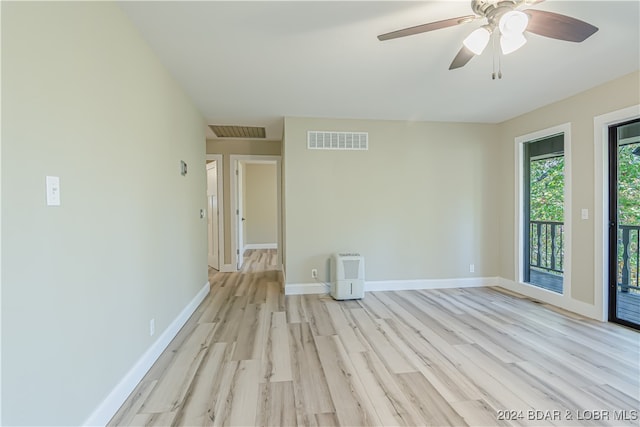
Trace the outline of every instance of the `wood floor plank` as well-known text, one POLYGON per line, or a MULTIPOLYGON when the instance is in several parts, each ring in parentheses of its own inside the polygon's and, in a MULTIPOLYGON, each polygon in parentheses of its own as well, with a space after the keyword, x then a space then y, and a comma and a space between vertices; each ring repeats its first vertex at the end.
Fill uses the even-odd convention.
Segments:
POLYGON ((615 413, 633 415, 640 409, 640 333, 616 325, 591 320, 498 288, 474 288, 366 293, 364 300, 335 301, 327 295, 283 295, 282 273, 278 271, 276 250, 249 250, 241 272, 222 273, 209 269, 210 293, 107 425, 293 425, 316 426, 388 425, 566 425, 639 426, 636 419, 575 419, 580 412, 603 410, 612 418, 615 413), (574 419, 528 418, 528 411, 555 411, 574 415, 574 419), (523 410, 523 419, 501 420, 496 417, 501 410, 523 410))
POLYGON ((227 421, 229 417, 231 396, 230 396, 239 362, 240 361, 229 361, 222 366, 223 372, 218 387, 218 393, 211 396, 212 402, 208 411, 208 420, 206 420, 205 425, 210 426, 222 426, 229 423, 227 421))
POLYGON ((164 376, 159 379, 158 383, 142 406, 140 411, 147 413, 158 413, 176 411, 183 402, 183 400, 200 365, 207 352, 216 324, 208 323, 199 324, 191 335, 179 350, 173 362, 168 368, 164 376))
POLYGON ((249 426, 255 424, 258 407, 259 397, 259 386, 260 364, 258 360, 240 360, 235 371, 227 399, 229 401, 228 416, 224 424, 238 426, 249 426))
MULTIPOLYGON (((570 400, 565 400, 564 393, 560 399, 556 396, 552 397, 552 389, 545 384, 539 381, 528 381, 528 378, 518 375, 516 371, 509 369, 514 365, 510 364, 502 363, 499 359, 489 354, 476 344, 467 344, 465 345, 456 346, 456 349, 470 360, 477 364, 478 369, 483 369, 499 382, 506 388, 517 390, 522 399, 533 409, 542 408, 546 411, 557 411, 561 414, 565 407, 576 407, 577 403, 570 400)), ((567 425, 574 425, 578 426, 592 423, 581 422, 575 420, 564 420, 567 425)))
POLYGON ((315 339, 320 360, 324 370, 330 394, 335 406, 335 412, 341 426, 359 426, 382 425, 372 403, 368 397, 363 384, 358 377, 347 353, 337 336, 317 336, 315 339))
POLYGON ((366 309, 374 318, 382 318, 387 319, 395 317, 393 313, 388 309, 388 303, 383 303, 380 298, 384 296, 384 292, 368 292, 367 297, 362 300, 362 307, 366 309))
POLYGON ((274 312, 283 311, 283 307, 280 303, 281 292, 279 283, 274 281, 266 282, 266 286, 259 286, 262 288, 266 289, 266 296, 265 301, 266 307, 265 307, 268 312, 274 312))
POLYGON ((364 309, 359 308, 350 310, 353 317, 359 329, 365 337, 373 349, 384 362, 391 372, 397 373, 408 372, 416 372, 417 368, 410 363, 404 355, 397 351, 397 350, 373 320, 364 309))
MULTIPOLYGON (((448 353, 448 357, 457 365, 460 370, 475 386, 480 392, 485 401, 498 410, 509 410, 525 412, 530 409, 535 409, 530 407, 517 392, 505 387, 501 382, 496 379, 483 369, 478 369, 478 365, 464 356, 460 353, 454 351, 448 353)), ((438 335, 434 333, 429 338, 434 338, 438 335)), ((542 423, 539 425, 549 425, 549 423, 542 423)), ((429 335, 427 330, 423 333, 429 335)), ((519 425, 526 423, 517 423, 519 425)))
POLYGON ((462 344, 470 342, 450 327, 450 319, 445 316, 437 316, 440 307, 437 307, 445 301, 439 301, 438 304, 431 304, 428 306, 429 310, 424 310, 413 304, 415 297, 419 296, 418 294, 414 295, 414 299, 410 297, 411 294, 396 292, 398 293, 390 293, 389 297, 413 316, 421 322, 423 329, 427 328, 437 333, 451 344, 462 344))
POLYGON ((233 346, 226 343, 215 343, 212 347, 197 373, 185 398, 185 400, 177 412, 175 419, 175 425, 208 425, 212 420, 212 413, 215 402, 214 396, 219 394, 225 365, 230 360, 233 353, 233 346))
POLYGON ((400 304, 390 297, 391 292, 372 292, 371 294, 380 300, 381 304, 385 306, 390 315, 386 316, 379 316, 386 319, 402 320, 402 322, 413 329, 418 331, 428 327, 423 322, 408 311, 406 309, 402 304, 400 304))
POLYGON ((323 426, 336 426, 340 425, 339 421, 335 413, 320 413, 322 414, 317 414, 315 415, 316 423, 315 425, 322 427, 323 426))
POLYGON ((129 425, 132 426, 154 426, 163 427, 173 425, 175 414, 175 412, 166 412, 162 413, 139 413, 134 417, 129 425))
POLYGON ((247 304, 244 311, 238 330, 238 334, 236 340, 236 346, 233 360, 251 360, 253 355, 254 348, 259 330, 260 318, 260 305, 254 304, 247 304))
POLYGON ((294 392, 297 420, 299 425, 312 425, 315 421, 315 414, 324 413, 334 413, 335 411, 327 383, 310 326, 306 323, 294 323, 288 325, 289 331, 289 340, 292 372, 294 384, 294 392))
POLYGON ((107 425, 108 426, 117 426, 130 425, 132 421, 139 411, 145 401, 153 390, 157 383, 157 379, 152 381, 141 382, 139 387, 137 387, 132 394, 107 425))
POLYGON ((349 353, 356 352, 363 352, 368 350, 361 341, 359 336, 354 332, 356 325, 349 320, 347 318, 344 311, 344 306, 341 302, 335 301, 327 301, 325 305, 333 324, 334 329, 342 341, 343 344, 349 353))
POLYGON ((306 314, 306 316, 313 332, 317 336, 328 336, 335 335, 336 332, 331 322, 324 300, 329 298, 320 298, 316 295, 304 295, 302 298, 302 304, 306 314))
POLYGON ((297 323, 308 322, 306 315, 302 306, 302 295, 291 295, 286 298, 285 302, 287 317, 287 323, 297 323))
MULTIPOLYGON (((522 376, 527 381, 533 384, 542 383, 549 395, 561 402, 564 414, 569 407, 577 411, 589 411, 598 408, 611 414, 615 411, 620 411, 624 408, 640 407, 640 403, 626 397, 621 400, 619 391, 616 399, 611 399, 610 396, 616 395, 609 390, 607 393, 602 393, 603 386, 590 386, 599 392, 595 395, 589 392, 589 387, 577 387, 570 382, 546 370, 531 362, 521 362, 509 368, 513 370, 519 370, 523 372, 522 376)), ((603 425, 632 425, 631 421, 625 422, 617 422, 613 420, 597 420, 596 424, 603 425)), ((581 422, 586 424, 586 420, 581 422)))
POLYGON ((284 381, 291 382, 293 379, 289 339, 289 332, 286 321, 286 312, 273 312, 271 315, 270 327, 262 359, 262 367, 261 382, 280 382, 284 381))
POLYGON ((260 406, 257 417, 256 425, 265 426, 292 426, 297 424, 295 408, 293 385, 291 381, 264 383, 260 384, 260 406))
POLYGON ((420 413, 425 424, 429 425, 446 426, 444 425, 467 426, 466 422, 426 379, 421 373, 417 372, 411 373, 401 373, 396 375, 400 387, 420 413))
POLYGON ((210 296, 216 295, 205 305, 205 308, 200 316, 198 321, 201 323, 211 323, 216 321, 219 312, 222 307, 229 305, 233 287, 229 286, 217 287, 216 289, 212 289, 210 296))
POLYGON ((586 389, 586 392, 601 400, 604 403, 605 407, 609 407, 615 410, 631 412, 635 410, 640 412, 640 390, 638 390, 632 395, 626 394, 606 384, 602 386, 592 386, 586 389))
POLYGON ((382 425, 397 426, 403 425, 407 426, 420 425, 423 421, 420 415, 399 387, 394 377, 386 368, 382 362, 373 351, 366 352, 356 352, 349 355, 355 370, 364 387, 366 392, 374 407, 376 413, 381 421, 382 425))
POLYGON ((395 346, 405 354, 413 359, 413 363, 425 377, 448 402, 466 401, 474 399, 478 400, 482 399, 482 395, 473 382, 461 373, 457 365, 447 356, 447 352, 455 351, 454 347, 443 341, 435 346, 418 331, 414 331, 393 319, 389 319, 380 322, 381 327, 385 330, 395 346))
POLYGON ((511 425, 507 421, 499 419, 497 410, 483 400, 473 400, 469 401, 460 401, 450 403, 452 407, 465 421, 470 426, 484 427, 487 426, 507 426, 511 425))

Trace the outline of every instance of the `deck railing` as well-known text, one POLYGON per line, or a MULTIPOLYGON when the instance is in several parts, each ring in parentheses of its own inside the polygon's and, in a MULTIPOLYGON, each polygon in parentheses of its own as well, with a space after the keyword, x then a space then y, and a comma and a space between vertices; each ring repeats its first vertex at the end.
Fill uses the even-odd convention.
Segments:
POLYGON ((530 221, 530 227, 529 231, 530 241, 530 266, 548 272, 558 274, 562 274, 564 265, 564 226, 563 222, 547 221, 530 221))
MULTIPOLYGON (((546 221, 530 221, 530 267, 553 274, 562 275, 564 266, 564 222, 546 221)), ((627 292, 630 288, 640 293, 640 225, 619 225, 618 240, 618 274, 620 291, 627 292)))
POLYGON ((639 276, 640 264, 640 225, 620 225, 618 233, 618 276, 620 280, 618 284, 622 292, 628 292, 630 288, 640 292, 639 276))

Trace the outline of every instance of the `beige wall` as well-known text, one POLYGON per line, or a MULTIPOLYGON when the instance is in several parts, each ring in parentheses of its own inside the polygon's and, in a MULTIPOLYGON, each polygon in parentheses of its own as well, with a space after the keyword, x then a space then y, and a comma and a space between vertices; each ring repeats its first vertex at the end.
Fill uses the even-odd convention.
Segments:
POLYGON ((365 256, 367 280, 433 279, 496 276, 498 272, 498 223, 496 207, 500 196, 497 190, 497 129, 495 125, 451 123, 418 123, 387 121, 311 119, 287 117, 285 121, 284 163, 286 170, 284 187, 286 218, 286 283, 311 283, 310 269, 318 267, 321 279, 328 280, 327 261, 331 254, 338 251, 358 251, 365 256), (307 130, 369 131, 369 151, 320 151, 306 149, 306 134, 307 130), (475 263, 475 273, 469 273, 469 266, 475 263))
POLYGON ((206 255, 206 220, 199 219, 199 210, 205 208, 205 168, 193 166, 204 164, 205 150, 204 121, 115 3, 96 2, 2 2, 2 348, 2 425, 81 425, 207 282, 206 255), (45 207, 45 175, 61 177, 61 207, 45 207), (186 178, 179 174, 180 159, 190 166, 186 178), (155 318, 156 336, 149 336, 149 321, 155 318))
POLYGON ((223 195, 224 217, 224 263, 228 264, 232 263, 231 244, 231 215, 232 211, 231 200, 231 168, 230 155, 263 155, 274 156, 281 155, 282 142, 278 141, 244 140, 219 140, 207 140, 206 149, 207 154, 223 154, 223 195))
POLYGON ((594 202, 594 117, 640 103, 640 73, 635 72, 595 88, 500 124, 499 128, 500 134, 500 176, 498 190, 500 194, 500 276, 515 281, 514 227, 515 197, 515 165, 514 138, 565 123, 571 123, 571 183, 572 205, 570 211, 565 214, 572 219, 571 263, 572 267, 571 298, 589 304, 593 304, 595 295, 594 264, 595 247, 593 214, 595 209, 594 202), (591 214, 589 220, 580 220, 581 208, 587 208, 591 214))
POLYGON ((245 174, 244 181, 245 189, 244 194, 245 196, 244 215, 246 219, 245 244, 277 244, 277 187, 276 164, 266 164, 246 163, 244 170, 245 174))

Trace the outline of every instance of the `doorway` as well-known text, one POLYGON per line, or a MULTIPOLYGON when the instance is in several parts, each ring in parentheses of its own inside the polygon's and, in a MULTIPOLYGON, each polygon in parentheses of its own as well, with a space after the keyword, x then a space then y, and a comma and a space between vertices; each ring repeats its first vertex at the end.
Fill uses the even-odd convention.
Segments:
POLYGON ((206 162, 207 184, 207 230, 208 252, 208 266, 216 270, 220 271, 221 259, 223 245, 222 220, 222 155, 206 155, 206 162))
POLYGON ((281 177, 281 161, 280 156, 242 155, 231 155, 232 179, 231 185, 232 207, 232 253, 235 265, 238 270, 242 269, 245 252, 255 249, 273 249, 277 251, 276 263, 278 269, 282 269, 282 240, 281 177))
POLYGON ((609 320, 640 330, 640 284, 639 280, 640 260, 640 118, 609 126, 608 138, 609 180, 609 320))

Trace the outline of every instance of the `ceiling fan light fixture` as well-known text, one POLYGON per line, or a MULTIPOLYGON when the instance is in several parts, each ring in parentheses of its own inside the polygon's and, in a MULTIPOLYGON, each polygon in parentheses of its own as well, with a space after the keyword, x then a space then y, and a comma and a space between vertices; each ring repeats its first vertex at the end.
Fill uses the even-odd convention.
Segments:
POLYGON ((522 35, 526 29, 528 25, 529 20, 528 15, 521 11, 512 10, 505 13, 500 17, 498 25, 500 31, 502 35, 509 36, 522 35))
POLYGON ((468 36, 464 39, 463 44, 466 47, 476 55, 480 55, 484 50, 489 42, 491 33, 487 27, 483 26, 475 30, 468 36))
POLYGON ((500 43, 502 52, 505 55, 509 54, 517 50, 523 46, 528 41, 523 34, 515 34, 517 35, 508 36, 502 35, 500 39, 500 43))

